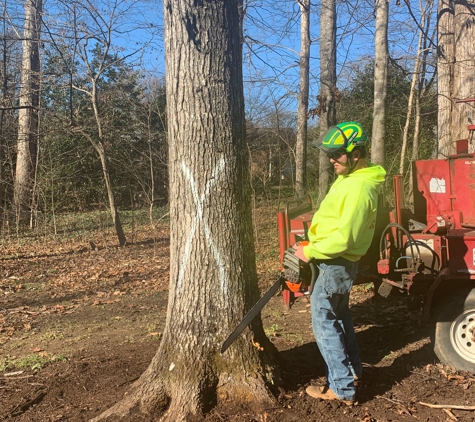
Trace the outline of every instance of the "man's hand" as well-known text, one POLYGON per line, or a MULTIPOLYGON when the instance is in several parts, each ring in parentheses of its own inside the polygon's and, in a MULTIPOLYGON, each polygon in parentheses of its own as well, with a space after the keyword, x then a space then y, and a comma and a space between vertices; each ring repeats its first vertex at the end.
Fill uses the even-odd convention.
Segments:
POLYGON ((300 243, 294 246, 294 247, 296 250, 294 254, 294 255, 302 261, 308 263, 309 261, 304 254, 303 249, 304 246, 308 245, 308 242, 300 242, 300 243))

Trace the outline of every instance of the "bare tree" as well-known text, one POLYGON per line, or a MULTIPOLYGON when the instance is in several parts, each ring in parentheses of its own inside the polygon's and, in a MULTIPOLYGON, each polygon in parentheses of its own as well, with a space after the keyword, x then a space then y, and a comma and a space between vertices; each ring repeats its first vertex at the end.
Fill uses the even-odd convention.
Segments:
MULTIPOLYGON (((420 127, 420 113, 421 101, 426 91, 427 86, 432 82, 426 80, 427 72, 427 59, 430 48, 428 44, 433 42, 429 35, 430 25, 430 20, 434 4, 433 0, 428 0, 419 4, 421 17, 418 26, 419 34, 416 55, 414 59, 414 67, 408 101, 406 120, 403 131, 401 155, 399 169, 399 174, 405 174, 406 154, 412 159, 417 159, 418 155, 420 127), (413 147, 412 154, 407 154, 413 111, 414 115, 413 147)), ((408 186, 412 186, 411 181, 408 186)))
POLYGON ((42 0, 25 0, 25 16, 24 27, 21 78, 18 118, 18 134, 16 168, 14 191, 14 206, 19 218, 20 211, 28 209, 31 205, 32 195, 32 182, 35 171, 38 136, 38 118, 40 75, 40 45, 42 0))
POLYGON ((98 154, 102 167, 103 175, 111 214, 119 242, 121 246, 125 245, 126 239, 115 202, 115 198, 109 171, 109 167, 106 150, 106 144, 108 141, 104 128, 103 121, 99 107, 99 82, 110 65, 110 50, 112 43, 112 27, 117 16, 113 15, 109 21, 105 20, 100 13, 91 2, 88 1, 83 5, 86 12, 92 16, 94 22, 100 27, 99 37, 94 31, 85 30, 87 34, 81 34, 77 41, 80 43, 77 53, 86 68, 86 72, 87 82, 82 86, 74 85, 75 89, 85 93, 89 99, 92 107, 97 130, 96 134, 90 134, 87 129, 81 127, 81 132, 90 142, 98 154), (94 58, 96 62, 92 62, 89 42, 99 43, 101 51, 99 55, 94 58), (81 42, 84 36, 85 35, 85 42, 81 42))
MULTIPOLYGON (((475 102, 465 102, 464 100, 475 97, 475 0, 459 0, 454 2, 455 6, 454 21, 455 49, 455 57, 453 83, 453 95, 457 105, 453 108, 452 119, 452 141, 469 138, 467 126, 475 124, 475 102)), ((475 140, 472 132, 469 152, 475 152, 475 140)))
POLYGON ((2 29, 0 45, 1 54, 0 79, 1 77, 0 88, 1 94, 0 105, 0 207, 3 211, 4 221, 8 219, 8 210, 12 203, 10 194, 14 181, 14 172, 9 169, 14 160, 14 155, 13 150, 17 150, 18 130, 18 123, 15 117, 16 113, 16 101, 17 89, 21 73, 21 49, 18 40, 21 39, 21 34, 17 32, 13 24, 7 7, 7 3, 3 2, 1 21, 2 25, 2 29))
MULTIPOLYGON (((116 204, 114 190, 111 180, 107 150, 113 147, 114 141, 109 135, 111 131, 107 124, 108 120, 105 114, 107 99, 101 89, 101 84, 108 76, 108 71, 124 61, 126 57, 120 56, 114 49, 114 39, 118 37, 118 33, 123 30, 124 22, 130 16, 137 1, 113 0, 107 3, 108 13, 103 13, 97 4, 92 0, 65 2, 65 9, 69 15, 70 24, 73 31, 72 37, 73 45, 71 50, 74 54, 76 77, 71 79, 71 86, 75 91, 85 95, 89 102, 88 108, 92 111, 94 126, 84 120, 84 116, 88 114, 85 109, 74 111, 71 131, 79 133, 90 141, 98 156, 101 163, 104 181, 111 215, 118 239, 120 245, 125 245, 126 239, 122 226, 116 204)), ((139 46, 136 51, 131 51, 127 57, 131 57, 141 51, 145 46, 139 46)), ((65 60, 67 67, 73 72, 71 63, 65 60)), ((132 32, 134 28, 128 30, 132 32)))
POLYGON ((300 85, 298 97, 297 137, 296 148, 296 192, 298 197, 304 195, 306 189, 307 147, 307 133, 309 90, 309 78, 310 40, 310 0, 299 0, 298 3, 300 7, 301 13, 300 33, 301 37, 300 44, 300 58, 299 62, 300 72, 300 85))
POLYGON ((410 125, 413 111, 414 99, 416 95, 416 88, 419 77, 419 73, 421 65, 422 46, 425 27, 425 23, 427 18, 426 14, 422 14, 422 20, 420 26, 416 56, 414 62, 414 66, 408 102, 407 112, 405 125, 403 131, 401 155, 400 158, 399 173, 404 174, 405 161, 408 142, 409 132, 410 125))
POLYGON ((271 397, 267 388, 270 376, 273 383, 278 383, 274 369, 272 345, 265 336, 260 319, 255 320, 252 326, 224 355, 220 355, 220 344, 254 301, 258 292, 254 251, 245 127, 239 11, 240 0, 216 0, 212 2, 197 2, 193 0, 165 0, 164 4, 165 18, 167 107, 168 113, 171 235, 170 240, 170 285, 167 320, 160 346, 150 365, 123 400, 94 420, 115 419, 129 415, 131 411, 149 413, 163 421, 186 421, 202 414, 217 400, 271 402, 271 397))
POLYGON ((388 0, 375 0, 376 23, 375 40, 375 60, 374 83, 374 100, 373 123, 372 137, 371 160, 377 164, 384 165, 385 161, 386 102, 387 92, 387 78, 388 56, 388 39, 387 35, 388 29, 388 0))
MULTIPOLYGON (((328 128, 336 124, 336 118, 335 95, 337 91, 336 84, 337 80, 336 73, 336 0, 322 0, 321 5, 320 30, 320 92, 318 99, 320 104, 315 112, 319 117, 320 134, 326 132, 328 128)), ((329 168, 330 164, 326 154, 320 151, 319 158, 319 189, 318 204, 322 201, 327 191, 330 181, 330 172, 329 168)))
POLYGON ((438 137, 438 154, 440 158, 449 155, 452 142, 453 139, 451 129, 453 101, 453 77, 455 57, 454 20, 454 13, 453 0, 438 0, 438 62, 437 66, 438 80, 438 137))
POLYGON ((429 93, 433 92, 431 89, 434 84, 436 76, 436 64, 428 60, 430 51, 436 46, 435 41, 437 33, 437 26, 432 22, 433 18, 433 12, 435 4, 434 0, 429 0, 425 5, 424 15, 425 29, 423 32, 423 39, 421 55, 421 64, 417 84, 417 90, 415 98, 415 116, 413 142, 412 161, 419 159, 420 138, 421 128, 421 110, 422 102, 429 93), (428 70, 433 67, 432 71, 428 70))

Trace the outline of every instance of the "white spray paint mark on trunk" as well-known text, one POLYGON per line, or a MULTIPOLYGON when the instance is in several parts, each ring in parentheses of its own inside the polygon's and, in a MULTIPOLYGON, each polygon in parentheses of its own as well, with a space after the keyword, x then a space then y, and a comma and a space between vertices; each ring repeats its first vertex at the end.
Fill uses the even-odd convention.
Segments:
POLYGON ((221 255, 212 238, 207 221, 204 218, 203 204, 210 194, 211 187, 215 184, 220 174, 225 169, 225 160, 221 159, 207 183, 203 192, 200 196, 198 193, 195 181, 189 168, 183 161, 181 164, 182 171, 189 181, 196 209, 196 213, 186 241, 184 253, 180 265, 177 287, 177 294, 181 289, 184 275, 191 250, 191 245, 199 223, 201 222, 206 239, 211 249, 219 270, 219 281, 222 292, 227 291, 227 279, 225 267, 221 255))

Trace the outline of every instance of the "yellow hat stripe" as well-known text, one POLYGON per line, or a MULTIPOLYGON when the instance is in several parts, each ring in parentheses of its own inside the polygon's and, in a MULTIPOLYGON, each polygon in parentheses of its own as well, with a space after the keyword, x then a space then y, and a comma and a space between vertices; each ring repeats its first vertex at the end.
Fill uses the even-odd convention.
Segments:
POLYGON ((332 147, 341 145, 342 147, 344 144, 344 140, 341 134, 338 130, 334 130, 330 137, 327 137, 329 138, 323 140, 322 145, 323 146, 328 146, 332 147))

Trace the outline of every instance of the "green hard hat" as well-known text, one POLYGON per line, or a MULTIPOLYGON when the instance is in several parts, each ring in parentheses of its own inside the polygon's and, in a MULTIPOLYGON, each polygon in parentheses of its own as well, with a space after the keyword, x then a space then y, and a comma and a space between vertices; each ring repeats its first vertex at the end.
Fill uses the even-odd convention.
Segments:
POLYGON ((367 147, 368 141, 368 137, 360 123, 351 121, 349 122, 344 122, 331 127, 315 141, 311 144, 328 154, 337 150, 342 149, 347 153, 349 153, 357 146, 367 147))

